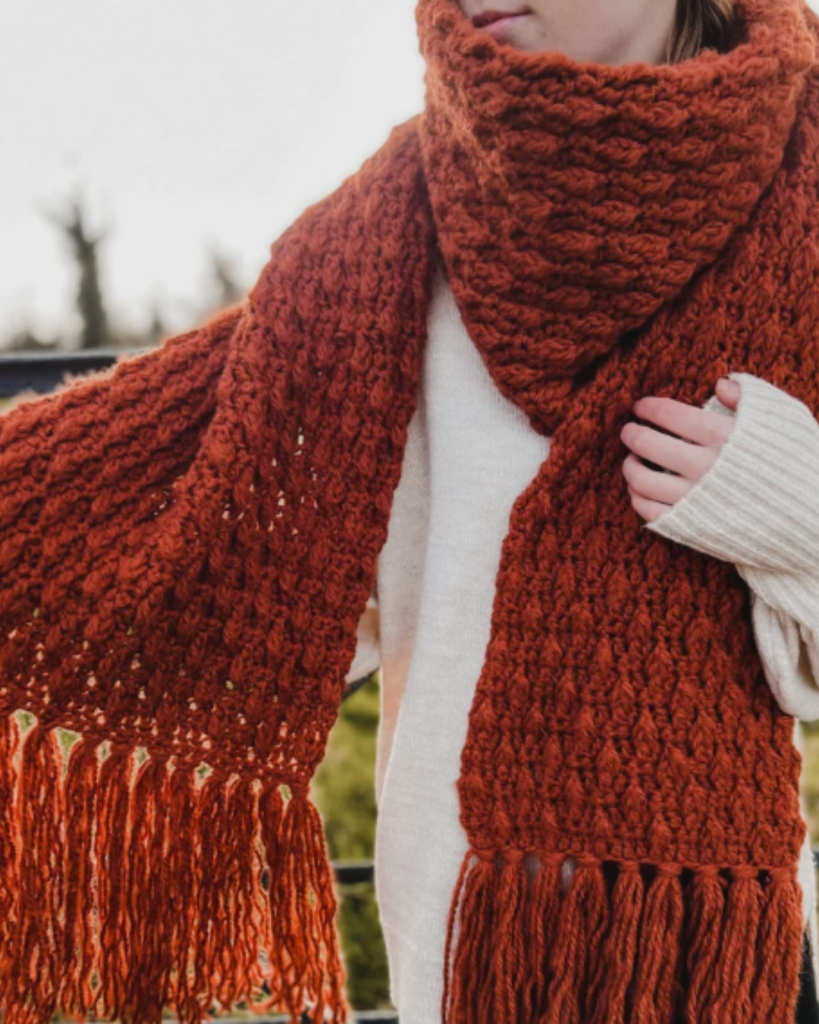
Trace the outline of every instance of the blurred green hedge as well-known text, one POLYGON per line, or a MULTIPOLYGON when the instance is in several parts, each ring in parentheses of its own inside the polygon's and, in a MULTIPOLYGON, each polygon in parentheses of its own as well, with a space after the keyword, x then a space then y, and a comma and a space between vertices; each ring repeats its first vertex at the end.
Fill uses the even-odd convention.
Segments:
MULTIPOLYGON (((374 773, 380 698, 379 672, 374 672, 364 686, 348 698, 342 705, 339 717, 330 733, 327 751, 313 781, 313 795, 323 819, 330 855, 334 861, 373 859, 376 815, 374 773)), ((372 882, 336 887, 340 900, 339 926, 347 975, 347 995, 353 1007, 362 1010, 391 1008, 387 959, 372 882)))

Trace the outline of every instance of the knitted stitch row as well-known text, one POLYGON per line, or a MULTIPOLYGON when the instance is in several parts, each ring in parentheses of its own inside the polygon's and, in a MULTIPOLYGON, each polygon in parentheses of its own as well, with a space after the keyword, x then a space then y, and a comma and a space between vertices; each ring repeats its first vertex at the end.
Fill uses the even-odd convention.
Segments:
POLYGON ((802 0, 739 0, 734 44, 673 66, 578 64, 559 54, 519 54, 472 27, 454 0, 418 0, 417 21, 428 81, 426 105, 330 196, 307 209, 281 236, 247 301, 150 351, 0 416, 0 1006, 5 1024, 45 1024, 56 1010, 150 1024, 169 1006, 186 1023, 241 1000, 343 1023, 348 1017, 334 893, 321 821, 308 793, 338 707, 387 524, 419 384, 435 258, 441 256, 466 325, 496 383, 552 441, 549 459, 514 505, 500 561, 489 643, 472 706, 458 789, 469 845, 451 907, 442 1016, 446 1024, 758 1021, 791 1024, 798 986, 801 915, 797 865, 803 833, 791 719, 776 707, 755 649, 747 591, 733 566, 643 531, 626 498, 619 433, 637 396, 660 393, 702 405, 721 373, 746 369, 785 389, 819 415, 819 22, 802 0), (565 892, 559 870, 569 855, 579 864, 565 892), (57 728, 80 735, 64 758, 57 728), (541 865, 530 881, 526 853, 541 865), (19 710, 37 717, 24 731, 19 710))

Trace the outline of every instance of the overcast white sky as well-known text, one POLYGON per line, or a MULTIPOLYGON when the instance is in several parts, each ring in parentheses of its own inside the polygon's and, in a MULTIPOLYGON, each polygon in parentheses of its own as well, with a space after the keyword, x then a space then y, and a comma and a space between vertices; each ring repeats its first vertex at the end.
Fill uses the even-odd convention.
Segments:
POLYGON ((331 191, 385 140, 391 126, 421 110, 423 65, 418 50, 412 0, 64 0, 29 0, 1 5, 0 140, 0 342, 24 322, 42 330, 67 326, 74 284, 59 234, 43 212, 62 208, 75 188, 82 187, 95 225, 110 231, 103 252, 104 283, 115 314, 139 326, 150 302, 156 298, 181 329, 206 288, 209 246, 215 242, 237 259, 244 281, 252 284, 267 259, 269 245, 306 205, 331 191))
POLYGON ((0 140, 0 343, 23 323, 42 331, 71 328, 73 277, 60 237, 43 212, 61 208, 76 188, 82 188, 95 227, 108 229, 101 268, 113 315, 140 328, 153 300, 161 305, 170 326, 183 330, 206 289, 209 249, 214 242, 236 259, 244 283, 252 284, 266 261, 269 245, 305 206, 330 192, 385 140, 391 126, 421 110, 423 65, 418 51, 413 0, 23 0, 0 8, 0 140))

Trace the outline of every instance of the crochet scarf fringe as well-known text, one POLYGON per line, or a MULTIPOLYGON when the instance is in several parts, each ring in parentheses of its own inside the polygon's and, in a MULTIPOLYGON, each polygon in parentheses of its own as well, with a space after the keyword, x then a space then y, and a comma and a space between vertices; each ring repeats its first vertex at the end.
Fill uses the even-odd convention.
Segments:
POLYGON ((634 861, 603 861, 590 855, 579 856, 568 882, 565 878, 566 859, 546 852, 529 871, 519 850, 483 857, 470 850, 465 855, 449 920, 442 1016, 443 1024, 487 1024, 502 1021, 524 1021, 542 1024, 658 1024, 750 1021, 792 1024, 799 979, 800 934, 802 917, 801 891, 792 868, 763 871, 751 866, 720 870, 711 864, 684 870, 676 863, 647 865, 634 861))
MULTIPOLYGON (((92 742, 77 739, 67 755, 57 733, 34 725, 22 740, 17 719, 5 719, 0 730, 0 824, 5 840, 0 871, 0 993, 5 1021, 45 1021, 60 1008, 64 1014, 137 1022, 159 1021, 169 1007, 184 1021, 198 1021, 214 1011, 229 1011, 238 997, 252 998, 256 1011, 284 1010, 295 1023, 307 1007, 315 1020, 346 1021, 345 976, 337 939, 335 893, 320 817, 305 791, 282 794, 282 788, 178 768, 121 746, 103 752, 92 742)), ((564 857, 546 853, 530 867, 519 850, 478 855, 470 849, 464 858, 450 913, 442 1017, 444 1024, 530 1021, 539 1024, 670 1024, 674 1021, 753 1021, 792 1024, 792 1000, 782 994, 797 991, 802 894, 793 869, 650 866, 581 856, 567 878, 564 857)))
POLYGON ((336 900, 320 817, 304 790, 256 783, 215 771, 206 776, 119 744, 102 749, 93 741, 78 739, 67 752, 58 732, 35 725, 22 737, 17 719, 11 717, 0 726, 0 828, 4 837, 0 865, 0 999, 4 1022, 49 1021, 56 1012, 128 1022, 159 1022, 164 1008, 174 1009, 181 1021, 199 1021, 212 1012, 229 1011, 238 999, 251 999, 254 1010, 284 1010, 296 1021, 309 1005, 318 1019, 347 1020, 343 968, 336 933, 336 900))

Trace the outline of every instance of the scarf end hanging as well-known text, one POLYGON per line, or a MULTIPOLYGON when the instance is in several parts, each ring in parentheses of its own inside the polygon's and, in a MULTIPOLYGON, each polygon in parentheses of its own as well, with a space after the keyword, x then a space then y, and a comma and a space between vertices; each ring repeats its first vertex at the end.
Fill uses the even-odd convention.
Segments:
POLYGON ((498 1024, 503 1020, 531 1024, 717 1024, 792 1024, 798 995, 802 922, 802 897, 795 868, 715 867, 682 868, 673 864, 644 865, 633 861, 607 861, 580 855, 570 873, 564 856, 544 853, 533 870, 520 850, 469 852, 464 857, 449 914, 441 1017, 444 1024, 498 1024))
POLYGON ((336 925, 337 905, 321 820, 304 787, 292 786, 286 795, 279 784, 202 771, 124 746, 79 738, 67 752, 58 732, 36 724, 23 733, 14 714, 0 721, 0 1010, 5 1024, 46 1024, 57 1011, 80 1018, 90 1015, 135 1024, 160 1024, 163 1009, 172 1010, 183 1024, 197 1024, 210 1014, 228 1011, 241 1000, 256 1010, 286 1012, 296 1024, 307 1009, 314 1019, 344 1024, 349 1018, 336 925))

